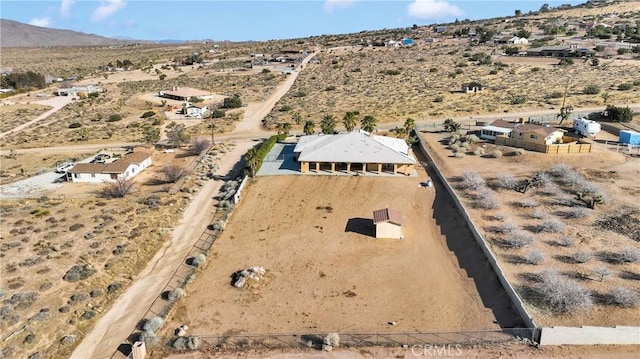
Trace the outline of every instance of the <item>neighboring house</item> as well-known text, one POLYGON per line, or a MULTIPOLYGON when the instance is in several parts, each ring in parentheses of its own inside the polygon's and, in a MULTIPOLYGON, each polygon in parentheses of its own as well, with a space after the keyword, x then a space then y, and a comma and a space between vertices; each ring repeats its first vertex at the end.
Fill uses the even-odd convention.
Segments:
POLYGON ((77 163, 74 167, 67 171, 67 181, 77 183, 101 183, 114 181, 121 178, 130 179, 151 165, 152 161, 150 152, 139 151, 130 153, 115 161, 108 163, 77 163))
POLYGON ((195 97, 204 100, 213 100, 213 94, 209 92, 201 90, 188 87, 173 87, 172 90, 163 91, 159 91, 158 96, 166 98, 181 101, 188 101, 190 98, 195 97))
POLYGON ((507 44, 512 37, 510 36, 495 36, 493 40, 494 44, 507 44))
POLYGON ((527 38, 522 38, 515 36, 511 38, 508 41, 509 44, 528 44, 529 42, 527 38))
POLYGON ((400 172, 406 175, 410 175, 416 161, 409 155, 409 147, 403 139, 372 135, 364 131, 351 132, 333 135, 311 135, 301 137, 294 150, 302 173, 309 173, 313 167, 316 173, 323 171, 351 173, 353 171, 359 174, 375 173, 380 174, 384 173, 393 174, 400 172))
POLYGON ((384 43, 385 47, 400 47, 401 43, 393 40, 390 40, 384 43))
POLYGON ((78 94, 83 93, 87 95, 93 93, 101 93, 106 91, 99 87, 91 85, 86 86, 76 86, 69 88, 60 88, 56 91, 56 95, 61 96, 74 96, 74 97, 78 94))
POLYGON ((425 43, 433 43, 437 42, 437 39, 435 38, 426 38, 424 39, 425 43))
POLYGON ((497 120, 481 129, 480 138, 494 140, 498 137, 501 137, 524 141, 535 144, 546 145, 561 143, 564 135, 567 131, 553 127, 547 127, 539 125, 527 123, 514 123, 501 120, 497 120))
POLYGON ((447 26, 437 26, 434 28, 434 32, 439 33, 443 33, 447 31, 447 26))
POLYGON ((481 128, 480 137, 482 139, 490 140, 494 140, 498 137, 503 137, 508 138, 512 131, 514 124, 503 120, 496 120, 489 125, 481 128))
POLYGON ((395 239, 403 239, 404 237, 402 230, 403 218, 401 212, 387 208, 373 211, 373 221, 376 228, 376 238, 395 239))
POLYGON ((184 109, 184 113, 186 117, 197 118, 203 118, 204 114, 208 111, 208 107, 204 105, 200 106, 193 104, 188 104, 184 109))
POLYGON ((535 48, 527 50, 527 56, 557 57, 585 57, 595 53, 595 51, 587 48, 570 47, 560 46, 552 46, 548 47, 540 48, 535 48))
POLYGON ((477 82, 471 82, 469 83, 463 83, 461 87, 463 93, 474 93, 483 92, 483 85, 477 82))

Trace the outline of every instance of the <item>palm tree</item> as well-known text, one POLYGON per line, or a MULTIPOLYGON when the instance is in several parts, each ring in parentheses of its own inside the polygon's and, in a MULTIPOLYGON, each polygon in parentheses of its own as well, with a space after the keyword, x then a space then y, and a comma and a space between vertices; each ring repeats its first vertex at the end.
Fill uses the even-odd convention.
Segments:
POLYGON ((249 167, 251 177, 255 177, 255 172, 258 165, 259 161, 257 150, 256 148, 251 148, 246 154, 246 159, 245 157, 247 167, 249 167))
POLYGON ((376 129, 377 125, 377 121, 373 116, 369 115, 367 115, 362 119, 361 124, 361 129, 365 131, 371 133, 376 129))
POLYGON ((407 137, 407 133, 405 129, 405 128, 400 127, 396 127, 394 130, 395 133, 397 138, 403 138, 403 139, 407 137))
POLYGON ((299 125, 301 123, 302 119, 302 114, 301 116, 300 112, 296 112, 293 116, 293 118, 296 124, 299 125))
POLYGON ((321 132, 324 134, 332 134, 334 133, 337 122, 334 116, 332 115, 325 115, 321 121, 320 125, 321 127, 321 132))
POLYGON ((356 125, 356 114, 358 114, 354 111, 348 111, 344 116, 342 122, 348 132, 349 132, 353 131, 356 125))
POLYGON ((285 122, 281 123, 278 123, 276 126, 277 131, 279 135, 282 134, 288 135, 290 130, 292 126, 291 123, 285 122))
POLYGON ((314 133, 315 131, 314 127, 315 127, 314 121, 308 120, 304 123, 304 130, 305 135, 310 135, 314 133))
POLYGON ((415 120, 412 118, 407 118, 404 124, 404 127, 406 134, 410 134, 411 132, 415 127, 415 120))

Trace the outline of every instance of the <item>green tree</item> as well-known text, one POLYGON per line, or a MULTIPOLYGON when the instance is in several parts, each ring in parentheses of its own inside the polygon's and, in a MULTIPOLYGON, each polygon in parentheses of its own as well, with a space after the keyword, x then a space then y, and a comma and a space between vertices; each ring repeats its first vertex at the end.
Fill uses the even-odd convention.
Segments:
POLYGON ((302 114, 301 116, 300 112, 296 112, 295 114, 294 112, 293 119, 297 126, 298 125, 301 123, 302 119, 302 114))
POLYGON ((354 130, 356 125, 356 120, 357 112, 353 111, 349 111, 347 112, 346 112, 343 118, 342 122, 348 132, 350 132, 354 130))
POLYGON ((256 148, 251 148, 246 154, 245 160, 246 160, 247 165, 250 169, 250 177, 255 177, 255 172, 259 162, 259 158, 258 153, 256 148))
POLYGON ((573 110, 573 106, 569 105, 568 106, 562 107, 561 106, 560 112, 557 116, 561 118, 560 124, 561 124, 568 119, 571 114, 573 110))
POLYGON ((309 120, 306 120, 304 124, 304 130, 305 135, 310 135, 314 133, 314 129, 315 125, 313 121, 309 120))
POLYGON ((155 143, 159 141, 160 139, 160 128, 158 127, 152 127, 148 126, 150 127, 145 127, 143 133, 143 139, 145 143, 155 143))
POLYGON ((361 121, 361 129, 365 131, 371 133, 375 131, 377 127, 377 121, 373 116, 369 115, 366 115, 361 121))
POLYGON ((611 96, 610 93, 606 92, 605 92, 600 95, 602 98, 604 103, 606 104, 608 100, 609 100, 611 96))
POLYGON ((89 130, 86 128, 82 128, 78 130, 79 140, 81 141, 85 141, 89 139, 89 130))
POLYGON ((279 135, 282 134, 288 135, 290 130, 292 126, 291 123, 285 122, 281 122, 283 123, 278 123, 276 126, 277 131, 279 135))
POLYGON ((325 115, 321 121, 320 124, 322 134, 332 134, 334 133, 337 122, 334 116, 332 115, 325 115))
POLYGON ((531 35, 531 31, 529 31, 523 28, 519 28, 516 34, 516 36, 517 36, 521 38, 529 38, 531 35))
POLYGON ((190 136, 186 132, 186 126, 183 124, 177 124, 166 130, 167 137, 170 142, 177 147, 179 147, 190 140, 190 136))
POLYGON ((445 131, 455 133, 453 132, 458 132, 461 128, 461 124, 457 122, 456 122, 452 119, 449 118, 444 121, 443 126, 445 131))
POLYGON ((235 94, 234 96, 225 98, 223 101, 223 108, 240 108, 242 105, 242 101, 239 95, 235 94))
POLYGON ((405 128, 401 127, 396 127, 394 130, 395 133, 397 138, 401 138, 403 139, 407 137, 407 132, 405 128))
POLYGON ((404 123, 404 127, 406 134, 410 134, 411 132, 415 127, 415 120, 412 118, 407 118, 404 123))
POLYGON ((517 8, 514 12, 514 14, 517 18, 518 17, 522 16, 522 11, 518 9, 517 8))
POLYGON ((609 121, 616 122, 631 122, 633 115, 632 110, 628 107, 619 107, 611 105, 607 105, 605 112, 605 116, 609 121))

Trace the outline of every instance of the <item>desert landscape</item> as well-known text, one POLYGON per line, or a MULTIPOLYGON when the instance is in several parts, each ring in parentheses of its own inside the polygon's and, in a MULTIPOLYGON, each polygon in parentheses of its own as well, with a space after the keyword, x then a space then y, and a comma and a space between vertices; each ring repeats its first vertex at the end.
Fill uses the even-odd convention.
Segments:
MULTIPOLYGON (((107 46, 95 38, 85 47, 2 47, 3 88, 12 74, 28 73, 36 82, 0 93, 0 309, 0 357, 33 359, 55 357, 88 358, 127 357, 136 339, 146 343, 149 357, 314 357, 318 351, 270 351, 259 343, 220 346, 219 339, 256 335, 312 336, 310 348, 322 349, 328 333, 344 333, 343 344, 349 347, 348 333, 499 333, 500 344, 479 343, 463 347, 470 356, 489 357, 523 354, 532 357, 626 357, 638 346, 564 349, 528 347, 534 334, 510 336, 510 329, 524 326, 499 280, 430 162, 436 163, 463 204, 538 327, 639 326, 640 280, 639 148, 618 143, 620 130, 639 131, 640 47, 627 38, 636 34, 624 26, 640 22, 637 1, 579 6, 497 19, 456 21, 443 32, 415 27, 262 42, 187 42, 178 44, 120 43, 107 46), (296 140, 305 132, 331 134, 346 130, 349 115, 356 129, 371 125, 373 134, 406 139, 414 154, 416 175, 398 177, 294 175, 248 177, 268 152, 260 149, 274 133, 296 140), (529 120, 566 131, 566 136, 591 146, 591 153, 548 154, 501 145, 479 138, 481 128, 496 119, 529 120), (114 161, 140 151, 150 154, 149 166, 127 182, 72 183, 70 174, 54 171, 62 164, 95 164, 99 155, 114 161), (372 211, 390 207, 404 214, 403 240, 375 239, 372 211), (593 139, 573 134, 571 121, 582 114, 600 121, 603 130, 593 139), (526 52, 538 47, 588 48, 590 55, 573 57, 529 56, 526 52), (204 100, 195 96, 180 100, 161 97, 158 92, 181 88, 199 89, 210 95, 204 100), (609 38, 599 38, 581 24, 599 21, 619 25, 609 38), (575 293, 571 303, 548 296, 555 282, 575 293), (101 91, 56 96, 58 88, 97 86, 101 91), (260 278, 241 289, 232 285, 251 267, 260 278), (499 43, 500 37, 528 34, 529 44, 499 43), (629 110, 622 121, 612 118, 608 106, 629 110), (207 107, 200 116, 187 117, 187 106, 207 107), (415 39, 411 46, 389 45, 388 40, 415 39), (467 83, 481 84, 481 90, 467 93, 461 88, 467 83), (202 353, 175 354, 175 350, 198 348, 202 353), (212 247, 200 250, 204 237, 212 247)), ((412 357, 406 349, 341 349, 334 337, 332 357, 412 357)))

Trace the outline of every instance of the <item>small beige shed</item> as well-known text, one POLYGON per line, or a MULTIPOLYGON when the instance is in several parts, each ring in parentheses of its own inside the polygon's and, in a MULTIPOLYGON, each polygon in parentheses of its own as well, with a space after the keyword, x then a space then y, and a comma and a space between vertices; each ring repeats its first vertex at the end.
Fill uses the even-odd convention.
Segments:
POLYGON ((376 238, 399 239, 403 239, 404 237, 402 231, 403 218, 401 212, 388 208, 373 211, 373 221, 376 228, 376 238))

